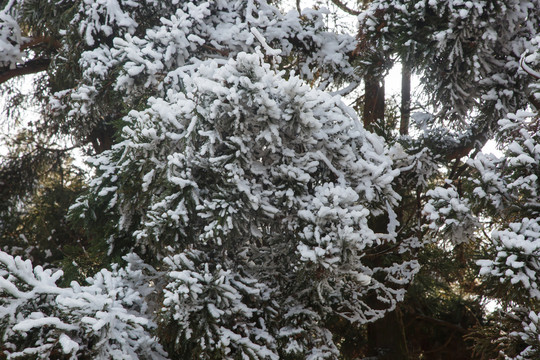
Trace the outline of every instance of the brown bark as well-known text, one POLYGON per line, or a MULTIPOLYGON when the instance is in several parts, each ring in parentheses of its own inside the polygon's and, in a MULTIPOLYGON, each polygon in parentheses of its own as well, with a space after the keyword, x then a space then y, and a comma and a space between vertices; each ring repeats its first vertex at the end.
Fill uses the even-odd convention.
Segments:
POLYGON ((384 84, 379 81, 379 79, 372 75, 368 75, 364 78, 365 84, 365 92, 363 116, 364 127, 369 130, 371 129, 374 124, 384 121, 385 102, 385 98, 384 84))
POLYGON ((30 74, 36 73, 47 70, 50 64, 51 60, 47 58, 39 58, 37 59, 33 59, 28 61, 23 64, 19 65, 18 64, 16 68, 12 69, 8 67, 0 68, 0 84, 1 84, 15 77, 30 74))
MULTIPOLYGON (((367 356, 376 358, 378 360, 409 360, 409 355, 402 313, 398 304, 395 310, 385 314, 385 317, 367 325, 367 356)), ((370 226, 374 232, 381 233, 386 231, 388 224, 388 220, 386 216, 381 216, 374 219, 370 226)), ((371 309, 386 309, 388 304, 380 301, 376 293, 372 293, 365 301, 371 309)), ((366 259, 366 263, 373 267, 377 267, 389 265, 389 258, 382 254, 372 259, 366 259)))
POLYGON ((403 62, 402 68, 401 91, 401 108, 400 131, 400 135, 408 135, 408 131, 410 119, 411 107, 411 71, 410 66, 403 62))
POLYGON ((380 319, 375 322, 368 325, 368 356, 376 357, 379 360, 408 360, 409 358, 401 311, 399 308, 387 314, 384 318, 380 319))
POLYGON ((36 37, 30 38, 29 40, 21 44, 20 47, 21 50, 38 47, 38 46, 42 46, 46 48, 51 49, 57 50, 61 47, 61 43, 56 39, 52 37, 46 36, 38 36, 36 37))
MULTIPOLYGON (((36 58, 28 60, 21 64, 17 64, 15 68, 12 68, 8 66, 0 68, 0 84, 1 84, 15 77, 41 72, 47 70, 51 62, 49 56, 41 54, 36 57, 36 58)), ((54 53, 60 48, 61 44, 57 39, 49 36, 36 36, 19 45, 21 50, 40 48, 48 53, 54 53)))
POLYGON ((339 8, 343 11, 349 14, 354 15, 359 15, 361 12, 350 8, 340 0, 332 0, 332 4, 333 3, 339 8))

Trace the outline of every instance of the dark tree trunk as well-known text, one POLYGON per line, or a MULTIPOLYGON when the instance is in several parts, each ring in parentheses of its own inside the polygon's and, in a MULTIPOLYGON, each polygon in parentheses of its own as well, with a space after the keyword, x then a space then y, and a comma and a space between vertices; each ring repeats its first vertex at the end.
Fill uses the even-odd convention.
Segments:
POLYGON ((411 108, 410 110, 411 102, 411 70, 409 65, 403 62, 402 68, 401 91, 401 111, 400 134, 403 135, 408 135, 408 131, 410 118, 411 108))
POLYGON ((385 102, 384 82, 379 78, 372 75, 368 75, 364 78, 365 84, 365 93, 363 117, 364 126, 367 130, 371 130, 375 124, 380 123, 384 120, 385 102))
POLYGON ((379 360, 408 360, 409 358, 403 322, 401 312, 398 307, 397 309, 389 313, 383 318, 375 322, 368 325, 368 356, 376 358, 379 360))
MULTIPOLYGON (((367 355, 369 359, 386 360, 409 360, 409 355, 402 313, 399 304, 394 311, 386 313, 385 317, 367 325, 367 355)), ((372 267, 387 266, 393 263, 397 254, 394 255, 388 254, 364 260, 372 267)), ((370 220, 370 228, 377 233, 383 233, 387 231, 388 219, 386 216, 379 216, 370 220)), ((371 309, 386 309, 388 304, 379 300, 376 293, 372 293, 365 301, 371 309)), ((380 278, 377 280, 381 281, 384 279, 380 278)))

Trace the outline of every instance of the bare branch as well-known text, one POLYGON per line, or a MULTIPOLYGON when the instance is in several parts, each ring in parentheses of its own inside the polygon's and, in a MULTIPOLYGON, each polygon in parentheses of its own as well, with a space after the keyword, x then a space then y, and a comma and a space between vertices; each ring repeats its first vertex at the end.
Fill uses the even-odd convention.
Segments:
POLYGON ((10 79, 15 77, 29 74, 36 73, 47 70, 50 64, 51 60, 47 58, 39 58, 37 59, 33 59, 28 61, 23 64, 17 65, 17 67, 13 69, 6 67, 0 68, 0 84, 4 83, 10 79))
POLYGON ((520 62, 520 67, 527 73, 531 76, 537 79, 540 79, 540 72, 538 72, 534 70, 527 65, 525 61, 525 57, 526 53, 521 57, 520 62))
POLYGON ((229 50, 224 50, 218 49, 209 45, 203 44, 202 47, 206 49, 217 53, 223 56, 228 56, 229 54, 229 50))
MULTIPOLYGON (((0 85, 10 79, 15 77, 39 72, 47 70, 52 59, 45 57, 42 53, 41 57, 29 60, 21 64, 17 64, 15 68, 8 66, 0 67, 0 85)), ((61 47, 61 43, 56 38, 48 36, 38 36, 29 39, 20 45, 20 50, 34 49, 40 47, 47 52, 54 52, 61 47)))
POLYGON ((39 36, 37 37, 31 38, 26 42, 20 45, 20 50, 29 49, 42 45, 46 44, 48 48, 57 49, 61 48, 61 43, 56 39, 52 37, 46 36, 39 36))
POLYGON ((424 321, 440 326, 444 327, 449 328, 462 334, 467 332, 468 331, 461 326, 460 325, 437 319, 417 313, 414 317, 418 320, 424 321))
POLYGON ((336 5, 338 8, 347 13, 355 16, 360 14, 361 12, 350 8, 340 0, 332 0, 332 3, 336 5))

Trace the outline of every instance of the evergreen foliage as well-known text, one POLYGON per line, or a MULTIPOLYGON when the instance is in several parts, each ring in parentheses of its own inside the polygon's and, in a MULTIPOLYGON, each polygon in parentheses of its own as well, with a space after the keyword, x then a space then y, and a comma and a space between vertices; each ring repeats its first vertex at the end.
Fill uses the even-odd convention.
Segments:
MULTIPOLYGON (((0 81, 7 101, 6 122, 23 128, 8 142, 0 163, 0 358, 85 359, 356 359, 360 358, 537 359, 540 355, 540 201, 539 197, 540 155, 540 1, 513 0, 377 0, 360 2, 328 0, 329 10, 321 7, 282 11, 275 1, 83 0, 7 0, 0 3, 0 81), (420 78, 422 95, 414 100, 423 111, 413 113, 409 122, 410 107, 385 107, 383 76, 397 61, 403 65, 405 83, 410 70, 420 78), (352 13, 358 32, 346 34, 331 28, 329 18, 352 13), (28 100, 16 88, 16 77, 34 74, 33 98, 28 100), (73 165, 72 149, 82 150, 88 162, 84 169, 73 165), (482 149, 488 140, 496 140, 502 155, 487 154, 482 149), (24 122, 25 108, 39 108, 39 119, 24 122), (487 311, 486 304, 496 304, 496 311, 487 311)), ((411 97, 404 83, 402 98, 411 97)))

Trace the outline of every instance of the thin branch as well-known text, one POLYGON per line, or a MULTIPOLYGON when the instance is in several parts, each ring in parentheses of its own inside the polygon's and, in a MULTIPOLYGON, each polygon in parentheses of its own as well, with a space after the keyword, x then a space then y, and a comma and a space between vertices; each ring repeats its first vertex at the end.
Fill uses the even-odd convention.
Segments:
POLYGON ((64 153, 74 150, 75 149, 77 149, 81 146, 74 145, 69 147, 59 148, 55 148, 47 147, 37 144, 36 143, 36 148, 47 152, 64 153))
POLYGON ((467 333, 467 330, 462 327, 462 326, 445 321, 427 316, 419 314, 415 314, 415 318, 418 320, 429 322, 433 324, 445 327, 453 330, 463 334, 467 333))
POLYGON ((452 340, 455 333, 456 332, 452 332, 448 338, 445 343, 438 347, 430 350, 425 350, 424 353, 436 353, 440 351, 448 346, 452 340))
POLYGON ((26 42, 20 45, 20 49, 22 50, 36 47, 40 45, 44 44, 48 45, 49 48, 58 49, 61 47, 61 43, 56 39, 52 37, 46 36, 39 36, 30 39, 26 42))
MULTIPOLYGON (((469 166, 466 162, 457 170, 457 171, 455 174, 454 180, 459 178, 469 166)), ((469 158, 472 159, 474 159, 478 154, 481 150, 478 148, 476 148, 469 158)))
POLYGON ((363 256, 366 258, 376 257, 392 252, 400 246, 400 244, 398 243, 394 245, 393 245, 390 247, 382 250, 375 253, 367 253, 363 256))
MULTIPOLYGON (((453 166, 452 167, 450 174, 448 177, 448 179, 453 180, 457 179, 455 178, 454 177, 458 170, 461 157, 457 158, 456 158, 453 166)), ((447 184, 445 186, 446 188, 450 186, 451 185, 447 184)))
POLYGON ((334 4, 340 9, 348 14, 356 16, 360 14, 361 12, 350 8, 340 0, 332 0, 333 5, 334 4))
POLYGON ((223 56, 227 56, 229 55, 229 51, 227 50, 221 50, 206 44, 203 44, 202 47, 206 49, 211 51, 216 52, 221 55, 223 56))
POLYGON ((540 79, 540 72, 538 72, 534 70, 527 65, 525 61, 525 57, 526 53, 521 57, 520 62, 520 67, 531 76, 537 79, 540 79))

